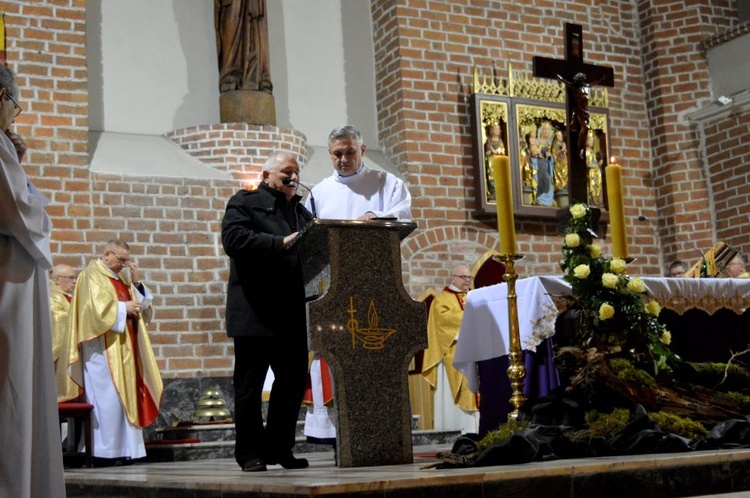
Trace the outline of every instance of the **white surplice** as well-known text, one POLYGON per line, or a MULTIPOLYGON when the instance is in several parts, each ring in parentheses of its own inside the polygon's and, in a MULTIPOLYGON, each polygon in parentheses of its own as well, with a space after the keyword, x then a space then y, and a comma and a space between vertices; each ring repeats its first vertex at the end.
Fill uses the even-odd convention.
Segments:
MULTIPOLYGON (((363 163, 355 174, 343 178, 336 172, 313 187, 312 192, 315 201, 317 218, 326 219, 353 220, 368 212, 372 212, 378 217, 396 217, 400 221, 411 221, 411 196, 404 182, 395 176, 387 172, 372 170, 363 163)), ((313 211, 309 195, 306 201, 307 209, 313 211)))
MULTIPOLYGON (((311 194, 315 201, 316 215, 322 219, 354 220, 368 212, 372 212, 378 217, 394 217, 401 221, 411 221, 411 196, 404 182, 395 176, 387 172, 372 170, 363 163, 354 175, 343 177, 336 172, 313 187, 311 194)), ((335 437, 336 416, 323 402, 324 398, 319 361, 313 360, 310 374, 313 406, 309 406, 306 416, 304 434, 322 439, 335 437)), ((312 211, 311 195, 307 197, 306 204, 307 209, 312 211)))
POLYGON ((14 146, 4 133, 0 133, 0 454, 0 497, 65 497, 65 492, 52 351, 47 271, 52 266, 49 243, 51 221, 43 209, 47 201, 30 183, 18 160, 14 146))

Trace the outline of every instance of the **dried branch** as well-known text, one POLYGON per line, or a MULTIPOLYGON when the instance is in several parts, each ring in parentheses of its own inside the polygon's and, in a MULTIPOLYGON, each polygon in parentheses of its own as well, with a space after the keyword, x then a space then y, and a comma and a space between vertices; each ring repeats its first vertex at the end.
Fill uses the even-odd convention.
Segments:
POLYGON ((717 388, 724 384, 727 380, 729 376, 729 372, 731 367, 734 363, 736 359, 742 356, 750 354, 750 345, 748 349, 741 351, 737 353, 732 353, 732 354, 726 364, 723 377, 721 381, 714 387, 717 388))

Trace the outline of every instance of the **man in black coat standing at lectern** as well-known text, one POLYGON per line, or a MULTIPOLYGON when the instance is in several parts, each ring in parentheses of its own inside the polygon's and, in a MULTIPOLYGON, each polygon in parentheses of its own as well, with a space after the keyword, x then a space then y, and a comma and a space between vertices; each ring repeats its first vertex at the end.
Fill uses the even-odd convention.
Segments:
POLYGON ((308 466, 307 460, 295 458, 292 453, 295 440, 295 430, 306 382, 308 356, 304 281, 298 256, 286 248, 313 217, 300 203, 300 196, 296 195, 300 167, 293 153, 275 150, 268 158, 263 169, 263 181, 255 191, 241 190, 229 200, 222 223, 222 241, 225 252, 230 258, 226 313, 227 334, 234 339, 235 364, 234 373, 236 442, 235 457, 243 471, 265 471, 267 464, 279 464, 286 468, 303 468, 308 466), (262 389, 269 366, 274 370, 275 379, 271 392, 265 430, 262 418, 262 389))

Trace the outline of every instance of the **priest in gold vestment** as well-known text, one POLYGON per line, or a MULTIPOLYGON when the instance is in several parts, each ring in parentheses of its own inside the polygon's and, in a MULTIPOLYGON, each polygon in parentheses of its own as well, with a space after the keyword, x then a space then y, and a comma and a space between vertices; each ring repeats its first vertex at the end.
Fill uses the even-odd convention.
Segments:
POLYGON ((69 319, 70 305, 75 287, 77 276, 75 271, 71 266, 64 264, 59 264, 52 268, 52 276, 53 282, 50 286, 49 294, 52 332, 52 348, 55 371, 57 394, 58 401, 74 399, 80 395, 82 391, 69 375, 66 366, 71 353, 70 348, 75 346, 70 336, 69 329, 69 319))
POLYGON ((475 394, 468 390, 466 377, 452 366, 467 293, 471 286, 472 276, 467 266, 459 265, 452 270, 450 285, 437 295, 432 302, 428 319, 428 348, 424 353, 423 374, 435 393, 434 422, 435 429, 460 429, 464 432, 478 432, 478 411, 475 394))
POLYGON ((93 455, 98 458, 113 459, 133 459, 146 457, 142 428, 151 424, 157 417, 161 400, 163 385, 146 327, 152 315, 150 304, 153 297, 147 288, 137 280, 137 270, 129 258, 129 246, 121 240, 111 240, 106 244, 102 258, 91 262, 79 275, 71 307, 70 323, 71 333, 80 349, 80 355, 74 354, 69 361, 69 371, 75 382, 84 387, 87 400, 93 405, 93 455))

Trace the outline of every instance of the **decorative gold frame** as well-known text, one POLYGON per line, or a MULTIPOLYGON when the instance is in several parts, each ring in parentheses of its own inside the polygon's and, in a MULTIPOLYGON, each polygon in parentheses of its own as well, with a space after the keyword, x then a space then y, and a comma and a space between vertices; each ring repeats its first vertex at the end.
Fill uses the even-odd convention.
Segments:
MULTIPOLYGON (((474 95, 470 102, 475 145, 475 180, 476 218, 487 218, 496 216, 496 207, 492 177, 488 169, 488 155, 485 148, 491 125, 499 123, 506 154, 510 157, 513 185, 514 211, 517 218, 555 219, 557 210, 575 201, 585 201, 594 206, 602 207, 606 205, 603 169, 609 158, 608 105, 606 88, 592 87, 589 101, 590 127, 593 137, 592 157, 599 157, 599 183, 596 185, 596 167, 591 169, 593 185, 589 190, 589 199, 569 199, 567 192, 567 166, 561 161, 553 161, 554 154, 544 162, 544 174, 540 176, 539 168, 530 167, 525 136, 531 132, 531 138, 538 137, 540 128, 549 126, 549 132, 553 135, 566 129, 564 100, 566 90, 559 81, 530 78, 513 71, 509 66, 509 77, 501 80, 495 76, 480 78, 477 69, 474 74, 474 95), (543 185, 555 184, 540 199, 535 195, 541 179, 543 185), (591 197, 598 187, 598 197, 591 197)), ((555 153, 550 139, 545 148, 555 153)), ((558 148, 558 158, 564 157, 558 148)), ((541 161, 535 158, 534 166, 541 161)))

